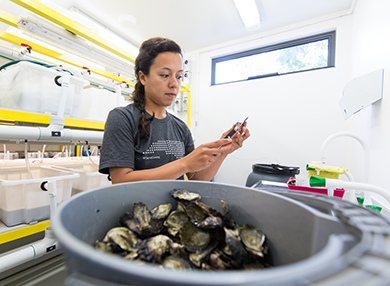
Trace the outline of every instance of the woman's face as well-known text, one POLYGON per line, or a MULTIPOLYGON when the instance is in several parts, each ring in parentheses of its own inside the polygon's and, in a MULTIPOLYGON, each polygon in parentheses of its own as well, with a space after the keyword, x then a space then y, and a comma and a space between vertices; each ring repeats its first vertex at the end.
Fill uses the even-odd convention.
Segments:
POLYGON ((149 73, 147 76, 141 71, 139 73, 140 82, 145 86, 145 103, 151 107, 162 106, 166 107, 171 105, 175 99, 180 89, 183 71, 182 62, 182 58, 180 54, 171 52, 163 52, 158 55, 151 66, 149 73))

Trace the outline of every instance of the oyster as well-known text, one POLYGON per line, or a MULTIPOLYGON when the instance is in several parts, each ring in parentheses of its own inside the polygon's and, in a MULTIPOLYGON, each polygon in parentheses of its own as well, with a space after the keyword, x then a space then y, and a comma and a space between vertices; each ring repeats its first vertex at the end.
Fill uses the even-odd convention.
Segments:
POLYGON ((192 252, 190 253, 201 251, 206 248, 209 243, 211 238, 210 237, 209 233, 202 230, 198 228, 192 223, 188 221, 184 224, 180 230, 180 242, 183 244, 187 251, 192 252))
POLYGON ((162 204, 152 209, 150 212, 152 216, 152 218, 159 219, 165 219, 169 214, 172 208, 172 204, 168 203, 169 204, 162 204))
POLYGON ((171 196, 175 199, 184 203, 194 202, 200 200, 201 198, 201 196, 199 194, 185 190, 177 189, 175 189, 171 191, 171 196))
POLYGON ((164 226, 166 226, 169 233, 170 234, 174 236, 176 236, 179 231, 184 224, 190 220, 185 212, 175 211, 174 211, 170 213, 170 214, 164 222, 164 226))
POLYGON ((227 255, 219 249, 215 249, 210 255, 209 261, 209 265, 213 268, 217 270, 236 269, 240 268, 238 264, 227 255))
POLYGON ((139 242, 139 240, 131 230, 125 227, 118 227, 110 229, 103 240, 104 243, 112 242, 118 245, 120 248, 129 252, 135 251, 137 249, 139 242))
POLYGON ((219 227, 223 227, 223 221, 221 217, 218 217, 210 216, 203 219, 199 224, 198 222, 197 227, 204 229, 213 229, 219 227))
POLYGON ((221 259, 219 255, 214 253, 212 253, 209 260, 210 266, 211 267, 217 270, 222 270, 229 269, 230 267, 230 265, 221 259))
POLYGON ((223 217, 223 215, 221 213, 214 209, 208 206, 202 202, 198 201, 194 203, 196 203, 199 207, 201 207, 204 212, 207 216, 210 216, 223 217))
POLYGON ((120 221, 121 225, 128 228, 139 235, 141 235, 142 231, 142 228, 139 220, 134 218, 133 215, 128 212, 126 212, 120 217, 120 221))
POLYGON ((170 251, 169 249, 171 255, 176 256, 184 257, 188 258, 188 252, 187 252, 182 244, 175 242, 173 242, 170 247, 170 251))
POLYGON ((168 252, 173 241, 168 237, 168 236, 160 234, 150 238, 143 240, 138 250, 138 257, 143 260, 148 262, 152 262, 159 263, 161 262, 165 253, 168 252))
POLYGON ((150 227, 149 223, 151 218, 151 216, 145 204, 141 202, 137 203, 135 203, 133 207, 133 216, 136 221, 139 221, 140 225, 142 230, 146 229, 150 227))
POLYGON ((245 246, 247 250, 251 253, 260 257, 264 257, 264 253, 265 249, 263 245, 265 241, 265 236, 263 232, 262 232, 257 228, 251 225, 245 224, 244 226, 240 228, 239 233, 242 242, 245 246))
POLYGON ((100 251, 107 253, 114 253, 123 254, 127 253, 120 247, 115 243, 108 242, 108 243, 101 241, 96 241, 95 244, 95 248, 99 250, 100 251))
POLYGON ((152 217, 149 223, 149 227, 143 230, 142 231, 140 235, 141 238, 148 238, 160 233, 163 227, 164 221, 163 219, 156 219, 152 217))
POLYGON ((130 260, 134 260, 138 258, 138 251, 134 251, 130 253, 125 256, 124 258, 130 260))
POLYGON ((241 268, 237 261, 233 259, 230 255, 228 255, 223 251, 219 248, 217 248, 211 253, 209 261, 211 266, 212 266, 217 269, 221 270, 230 269, 239 269, 241 268))
POLYGON ((202 251, 194 253, 191 253, 189 256, 190 261, 195 265, 198 267, 201 267, 201 265, 208 257, 213 250, 217 247, 218 243, 215 239, 214 241, 210 242, 210 244, 202 251))
POLYGON ((167 257, 166 257, 162 263, 162 265, 164 268, 173 269, 190 269, 192 268, 189 262, 185 259, 181 257, 172 255, 167 257))
POLYGON ((191 203, 185 207, 185 210, 191 222, 195 224, 196 225, 200 222, 204 220, 206 216, 203 211, 202 208, 197 205, 198 204, 191 203))
POLYGON ((247 263, 248 259, 248 254, 244 247, 239 238, 232 230, 228 229, 226 227, 224 228, 225 232, 225 242, 231 253, 233 257, 238 263, 241 266, 247 263))
POLYGON ((205 263, 202 263, 200 268, 203 270, 206 270, 211 271, 218 270, 216 269, 209 264, 205 263))
POLYGON ((185 205, 179 201, 177 203, 177 208, 176 209, 177 211, 186 212, 185 209, 185 205))
POLYGON ((233 220, 233 216, 231 210, 230 205, 226 202, 222 200, 221 200, 224 216, 224 221, 227 226, 232 229, 233 229, 235 228, 235 224, 233 220))

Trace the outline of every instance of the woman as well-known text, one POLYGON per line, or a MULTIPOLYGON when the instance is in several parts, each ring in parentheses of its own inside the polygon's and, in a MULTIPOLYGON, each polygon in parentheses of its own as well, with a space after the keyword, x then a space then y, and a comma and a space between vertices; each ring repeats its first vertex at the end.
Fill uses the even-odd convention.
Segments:
MULTIPOLYGON (((142 44, 135 63, 135 73, 137 80, 132 98, 133 103, 125 107, 117 107, 109 113, 106 123, 101 153, 99 171, 110 175, 113 184, 133 181, 150 180, 165 180, 184 179, 184 173, 191 179, 209 181, 214 177, 226 156, 242 146, 244 140, 250 136, 249 130, 245 127, 229 139, 222 139, 202 145, 195 149, 191 134, 184 122, 166 111, 166 107, 173 103, 180 89, 183 71, 181 47, 172 40, 161 38, 152 38, 142 44)), ((230 131, 226 131, 221 138, 225 136, 230 131)))

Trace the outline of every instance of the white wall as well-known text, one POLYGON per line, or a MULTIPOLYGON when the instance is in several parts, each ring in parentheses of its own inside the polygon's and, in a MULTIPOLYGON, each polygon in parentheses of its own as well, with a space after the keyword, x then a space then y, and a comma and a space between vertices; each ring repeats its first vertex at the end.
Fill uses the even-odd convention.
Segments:
MULTIPOLYGON (((388 189, 387 176, 389 169, 390 155, 387 147, 390 143, 389 96, 389 76, 386 71, 390 68, 389 50, 390 20, 388 16, 390 1, 384 0, 359 0, 353 14, 303 26, 288 30, 265 34, 258 33, 258 36, 185 55, 192 60, 191 83, 193 87, 192 114, 192 129, 197 145, 217 139, 236 122, 249 116, 248 125, 251 135, 242 148, 228 157, 216 176, 215 181, 240 185, 244 185, 254 163, 273 163, 304 168, 307 163, 320 159, 320 151, 323 141, 331 134, 342 131, 351 131, 361 136, 371 148, 371 171, 370 182, 388 189), (328 31, 336 28, 336 67, 327 69, 215 86, 210 86, 211 70, 211 58, 238 51, 258 47, 313 34, 328 31), (382 100, 356 114, 345 121, 340 110, 338 103, 346 84, 354 78, 381 68, 385 69, 384 93, 382 100)), ((351 138, 338 138, 329 145, 327 165, 347 167, 357 181, 365 181, 367 170, 361 145, 351 138)))

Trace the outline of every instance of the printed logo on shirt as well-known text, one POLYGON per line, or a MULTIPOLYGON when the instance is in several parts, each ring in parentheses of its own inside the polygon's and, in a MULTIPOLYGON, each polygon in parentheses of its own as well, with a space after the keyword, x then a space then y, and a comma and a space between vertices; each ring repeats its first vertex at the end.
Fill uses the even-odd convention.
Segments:
POLYGON ((163 140, 159 140, 156 142, 152 143, 150 147, 145 151, 142 153, 147 156, 142 157, 145 159, 160 159, 160 156, 157 156, 158 152, 164 152, 166 156, 167 155, 174 155, 176 159, 179 159, 183 157, 185 153, 184 143, 179 141, 163 140), (154 155, 155 156, 150 156, 150 155, 154 155))

